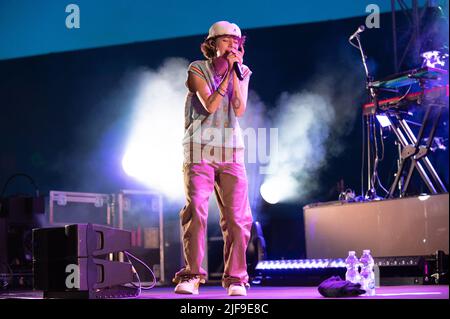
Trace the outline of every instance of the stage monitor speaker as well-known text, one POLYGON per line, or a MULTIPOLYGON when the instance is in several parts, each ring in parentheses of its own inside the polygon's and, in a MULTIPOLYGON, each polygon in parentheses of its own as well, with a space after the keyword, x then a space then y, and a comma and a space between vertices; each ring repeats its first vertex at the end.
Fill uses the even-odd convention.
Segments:
POLYGON ((87 223, 89 224, 73 224, 62 227, 42 228, 33 229, 32 235, 33 249, 33 288, 44 292, 44 298, 79 298, 86 299, 113 298, 135 296, 138 290, 133 287, 128 287, 123 285, 133 281, 132 264, 125 262, 114 261, 113 255, 131 248, 131 232, 106 226, 87 223))

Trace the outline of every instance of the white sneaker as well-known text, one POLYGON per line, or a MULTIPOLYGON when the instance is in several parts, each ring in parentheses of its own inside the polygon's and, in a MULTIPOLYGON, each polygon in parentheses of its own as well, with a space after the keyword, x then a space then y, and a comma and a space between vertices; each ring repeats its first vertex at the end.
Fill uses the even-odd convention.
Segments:
POLYGON ((240 283, 241 284, 231 284, 227 289, 228 295, 231 296, 245 296, 247 295, 246 288, 244 284, 240 283))
POLYGON ((175 286, 174 292, 178 294, 192 294, 196 295, 199 294, 199 286, 202 280, 198 277, 183 277, 179 283, 175 286))

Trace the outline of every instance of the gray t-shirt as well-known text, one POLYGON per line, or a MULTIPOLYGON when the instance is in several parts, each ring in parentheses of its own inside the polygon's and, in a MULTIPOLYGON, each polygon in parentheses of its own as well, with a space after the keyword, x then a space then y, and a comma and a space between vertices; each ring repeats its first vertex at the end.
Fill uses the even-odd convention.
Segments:
MULTIPOLYGON (((210 114, 204 107, 196 94, 192 92, 188 92, 185 104, 185 134, 183 140, 183 145, 186 146, 192 143, 221 147, 240 149, 244 149, 241 129, 237 118, 235 114, 229 98, 232 93, 233 80, 231 78, 228 89, 228 93, 223 97, 220 105, 214 113, 210 114)), ((204 79, 212 92, 216 91, 222 80, 222 79, 215 76, 213 68, 212 62, 208 60, 193 61, 189 66, 188 71, 204 79)), ((240 82, 241 88, 247 90, 249 79, 252 73, 247 66, 242 65, 244 79, 240 82)))

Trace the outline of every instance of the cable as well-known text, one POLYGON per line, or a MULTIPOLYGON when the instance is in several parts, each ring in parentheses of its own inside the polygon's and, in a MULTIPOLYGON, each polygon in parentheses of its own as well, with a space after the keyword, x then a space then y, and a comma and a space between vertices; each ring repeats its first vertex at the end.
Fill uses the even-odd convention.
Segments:
POLYGON ((379 176, 377 176, 377 180, 378 184, 381 188, 386 194, 386 196, 389 192, 382 184, 380 178, 379 180, 379 176))
POLYGON ((155 287, 156 283, 156 276, 155 276, 153 271, 149 268, 147 264, 132 254, 127 251, 124 251, 124 253, 127 258, 127 259, 132 266, 138 280, 138 286, 137 286, 133 283, 131 283, 133 286, 139 289, 139 295, 141 291, 142 290, 149 290, 155 287), (129 257, 130 257, 136 260, 149 270, 152 275, 153 279, 153 281, 151 285, 146 287, 143 287, 138 273, 134 267, 129 257))
POLYGON ((125 257, 126 257, 128 262, 132 265, 132 270, 135 275, 136 273, 136 276, 139 284, 137 287, 133 282, 129 283, 134 287, 138 289, 138 292, 136 297, 139 297, 141 294, 142 290, 140 278, 138 273, 132 263, 128 256, 128 254, 129 253, 125 252, 125 257))
POLYGON ((386 194, 389 193, 385 187, 382 184, 378 174, 378 167, 379 163, 383 161, 384 159, 385 148, 383 138, 383 131, 381 126, 379 126, 379 130, 381 145, 381 158, 379 158, 378 151, 377 133, 376 127, 376 123, 374 120, 373 124, 374 139, 375 153, 374 168, 372 177, 371 182, 373 189, 375 189, 375 185, 378 184, 386 194))
MULTIPOLYGON (((385 150, 383 134, 383 129, 380 125, 379 130, 380 128, 380 136, 382 148, 381 159, 378 161, 382 162, 384 159, 385 150)), ((389 193, 386 188, 382 185, 381 181, 378 175, 377 176, 377 180, 378 184, 387 195, 389 193)))
POLYGON ((377 172, 379 160, 378 155, 378 149, 377 136, 376 131, 377 133, 376 127, 376 123, 373 119, 372 122, 372 128, 374 133, 373 136, 375 152, 374 165, 373 171, 370 183, 373 190, 375 191, 375 179, 377 178, 378 174, 377 172))
POLYGON ((22 176, 28 178, 31 183, 34 186, 35 190, 36 197, 39 197, 39 190, 33 178, 26 174, 22 173, 16 173, 9 177, 4 186, 1 193, 0 192, 0 197, 3 197, 4 194, 8 185, 15 177, 22 176))
POLYGON ((382 148, 382 152, 380 161, 381 163, 384 159, 384 155, 385 151, 383 135, 383 129, 380 125, 379 129, 380 127, 380 136, 382 148))
MULTIPOLYGON (((382 149, 381 153, 381 157, 379 160, 379 162, 382 162, 384 159, 385 149, 383 135, 383 129, 380 125, 379 127, 380 131, 380 137, 382 149)), ((379 177, 378 172, 376 176, 377 183, 386 194, 386 196, 389 192, 383 185, 379 177)))
POLYGON ((403 93, 405 94, 401 97, 399 99, 396 103, 398 103, 402 101, 409 93, 412 87, 412 85, 411 83, 409 87, 406 92, 407 93, 403 93))
POLYGON ((361 164, 362 162, 361 169, 361 198, 364 198, 364 173, 365 155, 365 135, 364 114, 363 111, 361 116, 362 128, 362 157, 361 164))
MULTIPOLYGON (((405 93, 396 101, 394 106, 392 107, 396 109, 397 109, 399 104, 409 93, 412 87, 412 84, 410 84, 408 89, 407 89, 406 93, 405 93)), ((391 107, 388 103, 387 106, 381 107, 380 108, 385 111, 389 110, 391 107)))

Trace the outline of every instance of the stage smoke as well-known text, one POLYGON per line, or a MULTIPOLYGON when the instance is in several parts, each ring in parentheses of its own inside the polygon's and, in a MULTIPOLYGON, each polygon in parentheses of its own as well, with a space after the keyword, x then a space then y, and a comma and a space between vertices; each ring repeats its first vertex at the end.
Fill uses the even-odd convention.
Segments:
POLYGON ((182 143, 184 123, 184 106, 186 91, 185 83, 187 74, 188 61, 180 58, 172 58, 165 61, 163 65, 157 70, 141 70, 138 78, 138 94, 134 102, 133 125, 129 134, 127 146, 122 162, 123 168, 127 174, 135 178, 151 189, 159 191, 174 200, 183 198, 183 181, 182 170, 183 156, 182 143))
POLYGON ((270 118, 267 114, 267 107, 255 91, 249 90, 246 112, 243 117, 239 118, 240 125, 243 132, 246 158, 246 168, 248 180, 248 192, 250 205, 255 218, 261 204, 260 188, 266 175, 261 174, 261 169, 269 165, 270 156, 274 150, 270 149, 270 145, 268 145, 268 141, 266 141, 266 151, 263 157, 258 156, 259 152, 257 141, 250 139, 251 135, 245 133, 254 130, 256 138, 261 138, 263 137, 258 135, 263 129, 266 133, 265 136, 268 140, 272 123, 270 118), (256 161, 252 161, 251 158, 256 159, 256 161))
POLYGON ((320 172, 327 167, 327 162, 331 161, 344 151, 344 137, 350 133, 354 126, 354 122, 359 113, 356 105, 364 91, 364 80, 358 65, 352 62, 352 58, 341 53, 339 56, 342 68, 331 67, 328 63, 322 65, 306 87, 301 92, 291 93, 283 92, 273 112, 273 125, 279 129, 279 140, 278 153, 272 156, 269 170, 271 174, 267 175, 261 190, 262 195, 267 202, 288 202, 305 200, 307 196, 324 186, 320 184, 320 172))
POLYGON ((288 201, 304 196, 310 191, 316 188, 316 181, 311 177, 323 164, 326 154, 325 143, 330 133, 330 126, 335 118, 335 112, 330 102, 326 97, 310 92, 292 94, 284 93, 280 98, 275 121, 276 125, 279 129, 279 150, 275 157, 271 157, 270 171, 274 174, 268 176, 261 190, 272 194, 269 199, 265 194, 265 200, 269 202, 288 201), (274 194, 268 190, 278 190, 279 194, 274 194))

